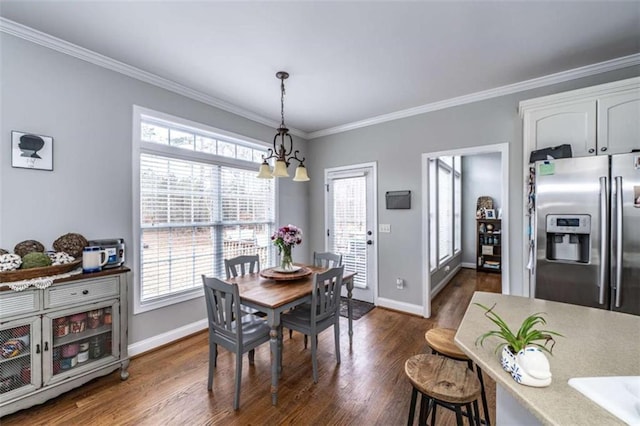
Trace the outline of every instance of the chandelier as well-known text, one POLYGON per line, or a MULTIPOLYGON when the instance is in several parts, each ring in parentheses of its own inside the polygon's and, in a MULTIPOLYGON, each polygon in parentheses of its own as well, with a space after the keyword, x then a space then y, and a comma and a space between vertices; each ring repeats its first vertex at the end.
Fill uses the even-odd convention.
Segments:
POLYGON ((258 178, 270 179, 274 177, 289 177, 287 169, 291 161, 295 159, 299 163, 294 175, 293 181, 310 181, 304 164, 305 158, 298 158, 299 150, 293 151, 293 141, 288 129, 285 125, 284 118, 284 99, 285 91, 284 80, 288 78, 289 74, 283 70, 276 73, 276 77, 281 80, 281 123, 273 140, 273 148, 269 148, 266 156, 263 156, 263 162, 259 169, 258 178), (270 158, 276 158, 274 169, 272 171, 268 163, 270 158))

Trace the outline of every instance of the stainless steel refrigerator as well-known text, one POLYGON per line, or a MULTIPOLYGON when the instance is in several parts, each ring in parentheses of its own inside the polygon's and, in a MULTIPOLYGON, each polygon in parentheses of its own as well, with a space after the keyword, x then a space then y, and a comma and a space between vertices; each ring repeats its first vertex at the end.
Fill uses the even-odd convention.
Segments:
POLYGON ((536 162, 535 191, 536 212, 535 249, 536 256, 533 294, 538 298, 606 309, 640 315, 640 152, 607 156, 599 156, 540 161, 536 162))

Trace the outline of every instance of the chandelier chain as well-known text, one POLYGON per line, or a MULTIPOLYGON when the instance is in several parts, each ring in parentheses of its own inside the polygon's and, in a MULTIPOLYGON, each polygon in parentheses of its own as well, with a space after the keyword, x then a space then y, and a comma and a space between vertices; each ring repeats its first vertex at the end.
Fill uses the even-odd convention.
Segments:
POLYGON ((284 101, 285 91, 284 78, 281 78, 281 127, 285 128, 284 117, 284 101))

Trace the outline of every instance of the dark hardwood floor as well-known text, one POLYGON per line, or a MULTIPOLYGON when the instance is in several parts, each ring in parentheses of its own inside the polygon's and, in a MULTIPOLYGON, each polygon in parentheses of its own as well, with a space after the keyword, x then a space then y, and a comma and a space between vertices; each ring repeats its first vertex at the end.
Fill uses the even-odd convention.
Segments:
MULTIPOLYGON (((354 322, 354 349, 349 349, 346 318, 341 318, 341 364, 336 366, 332 330, 323 331, 319 340, 319 383, 313 384, 310 351, 304 349, 301 335, 295 332, 292 340, 285 336, 282 377, 280 381, 278 406, 271 406, 269 344, 263 345, 256 350, 255 365, 249 367, 247 356, 244 357, 240 411, 232 410, 234 370, 233 355, 221 349, 215 374, 213 392, 207 392, 208 345, 206 332, 200 333, 132 360, 129 370, 130 378, 123 382, 116 373, 95 380, 46 403, 5 417, 1 421, 2 425, 70 424, 97 425, 109 424, 162 425, 238 424, 245 425, 279 424, 344 425, 357 424, 406 425, 411 387, 404 373, 404 362, 408 357, 428 350, 424 337, 425 331, 433 327, 458 327, 474 290, 500 292, 500 275, 463 269, 432 302, 432 317, 427 319, 378 308, 354 322)), ((495 421, 495 383, 485 375, 491 415, 495 421)), ((438 411, 438 425, 455 424, 455 416, 443 409, 438 411)))

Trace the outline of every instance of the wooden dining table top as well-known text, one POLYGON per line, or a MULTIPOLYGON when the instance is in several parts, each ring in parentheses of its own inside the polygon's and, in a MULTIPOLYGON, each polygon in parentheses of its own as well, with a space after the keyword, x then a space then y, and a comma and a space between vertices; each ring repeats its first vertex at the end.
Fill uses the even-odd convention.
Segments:
MULTIPOLYGON (((283 281, 265 278, 258 273, 253 273, 229 279, 228 282, 238 284, 241 299, 247 300, 259 305, 270 308, 277 308, 299 299, 307 296, 311 294, 313 288, 314 276, 317 273, 326 271, 327 268, 318 267, 307 265, 299 265, 311 270, 312 274, 306 276, 299 279, 283 281)), ((351 282, 356 273, 354 272, 345 272, 343 275, 343 283, 347 283, 351 282)))

